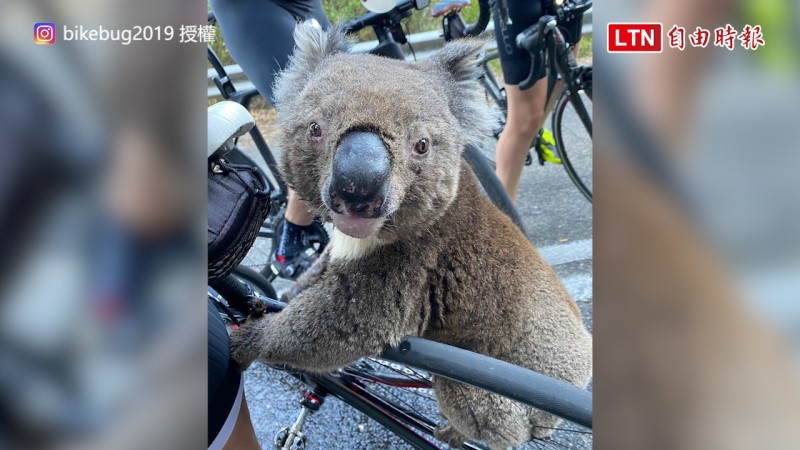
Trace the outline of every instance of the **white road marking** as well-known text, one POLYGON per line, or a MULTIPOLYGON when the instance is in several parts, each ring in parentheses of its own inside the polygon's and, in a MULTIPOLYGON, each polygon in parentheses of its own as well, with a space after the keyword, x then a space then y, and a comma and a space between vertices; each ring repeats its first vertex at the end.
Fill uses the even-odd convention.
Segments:
MULTIPOLYGON (((567 243, 543 247, 539 249, 540 254, 550 265, 554 266, 592 259, 592 239, 587 239, 567 243)), ((575 273, 559 275, 563 284, 575 301, 582 302, 592 301, 593 296, 592 285, 592 272, 587 273, 575 273)))
POLYGON ((591 272, 587 274, 579 274, 571 275, 561 278, 561 280, 567 290, 576 302, 587 302, 592 300, 593 296, 592 286, 593 287, 591 272))
POLYGON ((543 247, 538 249, 543 258, 551 265, 555 266, 572 262, 592 259, 592 239, 581 240, 562 244, 543 247))

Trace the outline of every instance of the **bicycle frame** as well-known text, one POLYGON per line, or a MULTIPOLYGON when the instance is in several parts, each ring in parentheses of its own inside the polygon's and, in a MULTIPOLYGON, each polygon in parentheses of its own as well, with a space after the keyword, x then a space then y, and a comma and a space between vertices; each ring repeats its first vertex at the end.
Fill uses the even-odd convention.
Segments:
MULTIPOLYGON (((407 412, 377 395, 373 394, 368 387, 350 377, 338 377, 331 375, 311 376, 313 382, 327 393, 335 396, 377 422, 382 426, 396 435, 418 450, 437 450, 441 448, 421 434, 432 436, 437 425, 428 419, 413 413, 407 412)), ((466 443, 461 447, 468 450, 486 450, 485 447, 470 443, 466 443)))
MULTIPOLYGON (((547 57, 551 67, 550 74, 550 79, 553 80, 555 73, 560 74, 564 82, 564 87, 568 92, 568 97, 587 131, 590 137, 592 136, 592 122, 587 110, 579 94, 579 87, 575 75, 579 73, 580 69, 571 58, 571 50, 566 44, 563 36, 559 30, 555 28, 552 33, 547 35, 547 57)), ((548 98, 552 93, 548 85, 548 98)))

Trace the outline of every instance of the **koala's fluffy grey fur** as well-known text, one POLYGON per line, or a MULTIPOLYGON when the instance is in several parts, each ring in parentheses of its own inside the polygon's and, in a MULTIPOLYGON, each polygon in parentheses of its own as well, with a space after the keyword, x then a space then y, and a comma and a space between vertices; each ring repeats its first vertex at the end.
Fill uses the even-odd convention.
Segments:
MULTIPOLYGON (((498 358, 585 388, 591 375, 591 335, 584 329, 578 309, 554 273, 512 221, 482 196, 477 181, 460 157, 466 143, 482 141, 491 125, 476 77, 475 56, 483 43, 472 41, 452 42, 430 59, 420 62, 405 62, 369 55, 347 54, 351 43, 335 29, 329 33, 299 25, 296 34, 297 49, 288 68, 280 75, 275 88, 284 178, 314 210, 323 215, 331 214, 322 197, 330 176, 333 155, 343 135, 353 129, 367 129, 379 134, 390 154, 391 173, 386 201, 391 212, 376 234, 359 240, 334 229, 327 267, 279 313, 253 319, 231 336, 232 355, 243 368, 256 359, 315 372, 327 372, 349 364, 362 357, 379 355, 386 345, 396 345, 403 336, 416 335, 498 358), (431 140, 431 149, 423 157, 412 151, 421 136, 431 140), (309 135, 309 122, 320 124, 321 136, 309 135)), ((435 377, 434 385, 439 408, 450 424, 436 432, 438 437, 456 447, 465 439, 484 440, 491 449, 504 449, 536 437, 549 436, 558 418, 478 389, 435 377)))

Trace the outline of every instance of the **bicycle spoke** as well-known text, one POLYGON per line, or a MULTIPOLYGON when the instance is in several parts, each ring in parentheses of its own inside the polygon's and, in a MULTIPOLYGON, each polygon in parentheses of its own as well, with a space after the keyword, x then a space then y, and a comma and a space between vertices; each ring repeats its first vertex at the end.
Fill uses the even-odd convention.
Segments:
MULTIPOLYGON (((435 403, 436 401, 435 397, 431 395, 427 395, 419 391, 423 388, 404 388, 394 387, 390 385, 387 385, 376 380, 375 378, 365 377, 361 375, 356 372, 348 371, 346 373, 372 385, 380 386, 383 388, 387 388, 403 389, 403 392, 407 393, 412 394, 418 397, 435 403)), ((429 390, 431 388, 424 388, 429 390)))
POLYGON ((406 373, 398 369, 391 364, 375 358, 370 358, 369 360, 377 364, 394 372, 407 377, 411 379, 415 378, 420 381, 430 382, 430 377, 421 373, 410 367, 405 368, 415 375, 413 378, 406 373))
POLYGON ((536 449, 537 448, 564 448, 568 449, 572 447, 550 439, 534 439, 529 443, 534 445, 536 449))
MULTIPOLYGON (((405 406, 409 412, 413 413, 421 417, 424 417, 431 421, 435 423, 436 421, 432 419, 427 415, 420 412, 418 408, 416 408, 410 404, 398 395, 391 391, 390 387, 379 384, 374 384, 375 387, 379 387, 381 391, 391 396, 397 400, 405 406)), ((408 392, 407 390, 403 392, 408 392)), ((430 399, 435 400, 436 399, 430 399)))

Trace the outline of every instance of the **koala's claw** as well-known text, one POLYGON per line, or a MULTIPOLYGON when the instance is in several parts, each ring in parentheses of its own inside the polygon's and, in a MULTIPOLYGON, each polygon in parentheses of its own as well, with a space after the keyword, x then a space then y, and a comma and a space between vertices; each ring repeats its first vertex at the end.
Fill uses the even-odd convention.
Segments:
POLYGON ((457 430, 451 425, 441 426, 437 427, 434 431, 434 438, 438 440, 446 443, 452 448, 459 448, 463 445, 465 441, 465 437, 457 430))
POLYGON ((249 318, 259 318, 263 316, 267 308, 266 303, 262 298, 256 297, 251 297, 248 302, 250 309, 250 313, 249 318))

